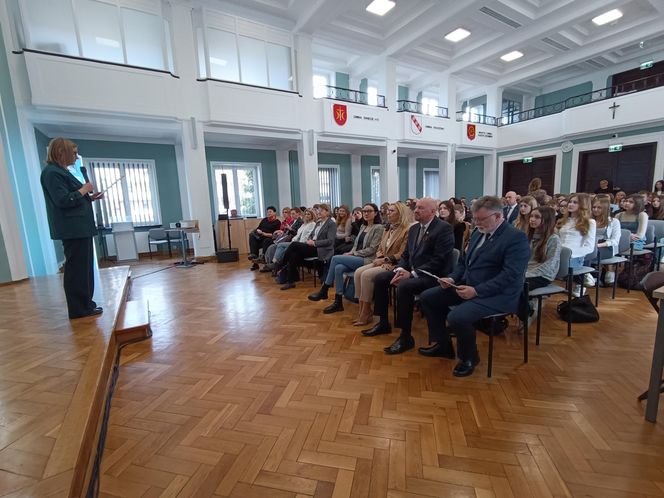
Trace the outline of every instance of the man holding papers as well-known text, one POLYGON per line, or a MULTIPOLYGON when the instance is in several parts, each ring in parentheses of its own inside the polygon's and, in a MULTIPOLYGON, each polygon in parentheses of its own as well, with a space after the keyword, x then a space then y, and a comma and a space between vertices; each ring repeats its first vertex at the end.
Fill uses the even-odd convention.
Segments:
POLYGON ((475 324, 481 318, 492 314, 517 312, 523 287, 525 272, 530 255, 528 240, 524 232, 515 228, 504 220, 501 200, 496 197, 486 196, 478 199, 473 205, 473 220, 477 229, 471 236, 468 249, 464 257, 450 275, 439 280, 440 285, 422 292, 420 302, 428 324, 430 342, 436 344, 427 348, 420 348, 420 353, 426 356, 456 357, 448 330, 456 332, 459 362, 453 370, 453 375, 459 377, 470 375, 480 360, 476 345, 475 324))
POLYGON ((430 198, 425 198, 418 201, 413 215, 417 222, 409 229, 407 245, 393 273, 389 272, 378 275, 375 280, 374 293, 375 308, 373 313, 380 317, 380 321, 372 328, 361 332, 366 336, 373 336, 391 333, 391 326, 388 320, 388 293, 391 285, 396 285, 397 303, 397 327, 401 329, 401 335, 389 346, 383 350, 388 354, 399 354, 413 348, 414 342, 411 332, 411 326, 414 302, 414 296, 425 290, 437 285, 437 280, 419 271, 421 269, 435 275, 445 276, 452 270, 454 238, 452 227, 446 222, 437 217, 437 202, 430 198))

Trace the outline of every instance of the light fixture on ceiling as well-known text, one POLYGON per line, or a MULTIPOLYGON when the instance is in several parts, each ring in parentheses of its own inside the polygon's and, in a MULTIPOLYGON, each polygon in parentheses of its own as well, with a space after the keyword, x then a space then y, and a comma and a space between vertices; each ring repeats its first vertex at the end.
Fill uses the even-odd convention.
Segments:
POLYGON ((366 11, 375 14, 379 16, 384 16, 388 12, 396 5, 395 1, 389 0, 374 0, 366 7, 366 11))
POLYGON ((618 9, 613 9, 593 18, 592 22, 599 26, 612 22, 622 17, 623 13, 618 9))
POLYGON ((510 52, 500 57, 501 59, 502 60, 506 62, 510 62, 519 58, 523 56, 524 54, 519 51, 514 51, 510 52))
POLYGON ((447 34, 444 38, 452 42, 456 43, 468 37, 472 32, 462 28, 458 28, 453 31, 447 34))

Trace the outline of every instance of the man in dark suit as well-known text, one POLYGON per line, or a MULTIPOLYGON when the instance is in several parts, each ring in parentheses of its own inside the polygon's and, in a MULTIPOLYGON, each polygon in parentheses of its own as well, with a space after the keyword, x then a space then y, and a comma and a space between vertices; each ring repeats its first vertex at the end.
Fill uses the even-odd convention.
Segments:
POLYGON ((504 220, 501 199, 487 195, 473 203, 473 218, 477 229, 471 236, 467 253, 448 277, 440 278, 440 286, 424 291, 420 297, 420 303, 428 324, 429 338, 435 345, 419 352, 427 356, 441 356, 454 359, 455 355, 448 328, 456 333, 459 361, 453 371, 454 376, 463 377, 471 374, 479 361, 475 333, 475 324, 481 318, 492 314, 517 312, 522 293, 526 267, 530 257, 530 247, 525 233, 515 228, 504 220), (456 307, 450 311, 450 306, 456 307))
POLYGON ((411 332, 411 325, 415 295, 436 285, 436 280, 418 270, 423 270, 438 276, 447 275, 452 270, 453 258, 454 237, 451 225, 437 217, 437 202, 430 198, 418 200, 413 216, 418 223, 409 228, 407 245, 393 273, 387 272, 378 275, 375 280, 374 291, 375 314, 381 318, 373 328, 361 332, 366 336, 372 336, 391 333, 391 326, 388 320, 388 294, 391 284, 396 286, 397 302, 397 322, 395 326, 401 329, 401 333, 391 346, 384 349, 387 354, 399 354, 413 348, 414 342, 411 332))
POLYGON ((503 209, 503 215, 506 221, 511 225, 513 225, 519 214, 519 208, 517 200, 517 195, 515 191, 510 191, 505 194, 505 200, 507 201, 507 205, 503 209))

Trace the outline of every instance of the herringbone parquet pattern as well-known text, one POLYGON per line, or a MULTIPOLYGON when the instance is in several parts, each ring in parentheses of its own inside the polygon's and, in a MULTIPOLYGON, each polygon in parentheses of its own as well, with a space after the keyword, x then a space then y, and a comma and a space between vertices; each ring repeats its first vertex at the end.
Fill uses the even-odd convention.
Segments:
MULTIPOLYGON (((394 337, 365 338, 350 324, 357 307, 350 303, 344 313, 322 315, 323 304, 307 302, 306 295, 313 290, 310 279, 283 293, 267 275, 248 272, 245 265, 208 264, 191 269, 171 269, 134 280, 133 293, 150 301, 154 339, 124 348, 120 379, 114 397, 101 477, 101 496, 259 497, 304 496, 439 497, 664 496, 664 425, 647 423, 636 397, 647 385, 656 316, 640 293, 620 294, 615 302, 605 297, 600 305, 601 323, 575 326, 571 340, 566 337, 564 323, 553 318, 553 301, 546 304, 542 346, 532 346, 530 364, 521 364, 521 338, 513 328, 497 341, 493 379, 485 377, 486 340, 480 346, 483 363, 472 377, 460 380, 451 376, 452 360, 422 358, 413 351, 391 358, 381 351, 394 337)), ((414 327, 419 346, 425 338, 424 323, 418 318, 414 327)))

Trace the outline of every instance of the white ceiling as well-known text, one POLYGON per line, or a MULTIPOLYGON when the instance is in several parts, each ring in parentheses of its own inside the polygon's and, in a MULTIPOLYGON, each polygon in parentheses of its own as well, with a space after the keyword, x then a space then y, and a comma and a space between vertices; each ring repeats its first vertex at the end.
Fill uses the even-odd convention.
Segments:
POLYGON ((379 79, 387 57, 397 62, 397 82, 418 90, 437 86, 442 74, 453 74, 459 83, 458 91, 480 86, 495 85, 529 93, 538 93, 544 88, 594 72, 635 66, 650 58, 664 57, 664 0, 396 0, 397 6, 382 18, 364 10, 371 0, 198 0, 197 4, 290 29, 294 33, 313 34, 315 68, 348 72, 355 78, 369 77, 379 79), (593 17, 618 7, 625 15, 609 25, 597 26, 590 21, 593 17), (461 26, 473 34, 457 44, 445 40, 444 35, 461 26), (500 56, 513 50, 523 51, 524 56, 512 62, 502 62, 500 56))

